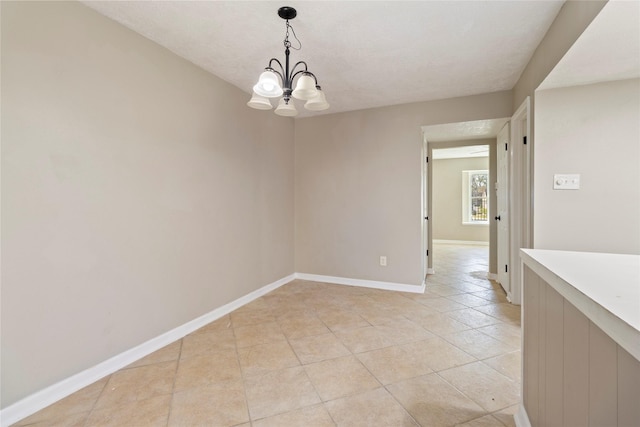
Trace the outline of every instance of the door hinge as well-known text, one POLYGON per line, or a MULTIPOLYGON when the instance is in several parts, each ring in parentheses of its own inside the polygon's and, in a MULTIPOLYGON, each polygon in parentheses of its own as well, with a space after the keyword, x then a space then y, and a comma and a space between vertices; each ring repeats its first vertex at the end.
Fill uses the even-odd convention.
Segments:
POLYGON ((509 144, 505 143, 505 151, 508 151, 508 145, 509 144))
POLYGON ((527 136, 524 136, 523 139, 523 144, 526 145, 527 143, 527 136))
POLYGON ((508 265, 505 265, 505 273, 508 273, 508 265))

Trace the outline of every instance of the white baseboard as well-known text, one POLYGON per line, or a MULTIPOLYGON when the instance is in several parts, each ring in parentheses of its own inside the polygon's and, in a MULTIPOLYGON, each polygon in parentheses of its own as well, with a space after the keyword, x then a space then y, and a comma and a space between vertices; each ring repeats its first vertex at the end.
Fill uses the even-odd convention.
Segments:
POLYGON ((94 366, 30 395, 0 411, 0 427, 6 427, 17 422, 79 390, 160 349, 169 344, 182 338, 192 332, 281 286, 295 279, 295 273, 269 284, 214 310, 130 349, 94 366))
POLYGON ((463 245, 484 246, 489 246, 489 242, 487 241, 471 241, 455 240, 451 240, 433 239, 432 243, 437 244, 442 244, 463 245))
POLYGON ((523 404, 521 403, 519 406, 518 410, 514 416, 514 419, 516 427, 531 427, 531 424, 523 404))
POLYGON ((494 273, 487 273, 487 278, 490 280, 497 281, 498 275, 494 273))
POLYGON ((412 293, 424 293, 426 286, 425 282, 420 286, 405 284, 357 279, 329 276, 301 273, 294 273, 297 279, 320 282, 344 285, 363 287, 412 293))

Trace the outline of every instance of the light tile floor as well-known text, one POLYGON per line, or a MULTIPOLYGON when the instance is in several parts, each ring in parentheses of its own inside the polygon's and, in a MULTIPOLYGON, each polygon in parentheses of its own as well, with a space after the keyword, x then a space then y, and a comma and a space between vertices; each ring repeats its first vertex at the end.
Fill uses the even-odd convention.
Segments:
POLYGON ((510 426, 519 401, 520 379, 520 309, 507 303, 500 285, 486 280, 488 251, 486 247, 439 245, 435 249, 435 275, 429 276, 425 294, 401 293, 296 280, 276 290, 156 352, 17 423, 21 426, 315 426, 510 426))

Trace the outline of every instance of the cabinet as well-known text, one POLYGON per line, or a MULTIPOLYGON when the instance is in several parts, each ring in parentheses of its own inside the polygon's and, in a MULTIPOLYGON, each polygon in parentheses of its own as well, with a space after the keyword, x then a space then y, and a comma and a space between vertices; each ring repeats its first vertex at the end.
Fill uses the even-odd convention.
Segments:
POLYGON ((522 408, 516 420, 519 425, 526 425, 527 418, 531 426, 640 426, 640 291, 640 257, 632 255, 590 254, 556 251, 522 250, 523 310, 523 353, 522 408))

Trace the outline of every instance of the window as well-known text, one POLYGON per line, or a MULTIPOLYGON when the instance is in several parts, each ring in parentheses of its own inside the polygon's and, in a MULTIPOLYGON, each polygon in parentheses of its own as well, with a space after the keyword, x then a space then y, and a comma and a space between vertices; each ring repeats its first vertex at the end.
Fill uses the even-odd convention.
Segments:
POLYGON ((488 181, 488 170, 476 170, 474 171, 462 171, 462 199, 463 213, 462 211, 463 224, 488 224, 488 181))

